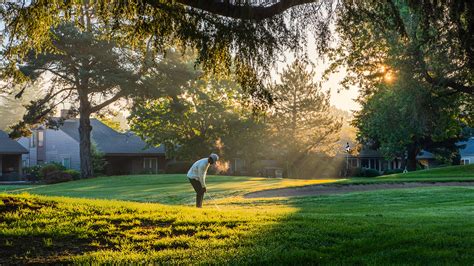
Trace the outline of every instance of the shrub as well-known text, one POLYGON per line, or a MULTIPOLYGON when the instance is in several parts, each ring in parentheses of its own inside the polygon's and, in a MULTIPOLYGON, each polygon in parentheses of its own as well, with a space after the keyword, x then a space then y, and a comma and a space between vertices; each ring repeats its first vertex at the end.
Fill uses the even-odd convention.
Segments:
POLYGON ((374 169, 364 169, 364 177, 376 177, 380 175, 379 171, 374 169))
POLYGON ((351 176, 360 177, 376 177, 380 175, 379 171, 374 169, 362 168, 354 168, 350 169, 350 174, 351 176))
POLYGON ((75 180, 80 179, 80 172, 73 169, 70 169, 63 171, 63 173, 68 174, 75 180))
POLYGON ((388 169, 390 170, 385 170, 384 173, 384 175, 388 175, 393 174, 403 173, 403 170, 401 169, 388 169))
POLYGON ((177 161, 175 162, 169 162, 166 167, 166 173, 169 174, 183 174, 187 173, 187 172, 192 165, 192 162, 186 161, 177 161))
POLYGON ((73 177, 66 171, 59 170, 55 170, 55 171, 48 172, 44 178, 43 177, 43 182, 47 184, 51 184, 63 182, 72 181, 73 179, 73 177))
POLYGON ((41 166, 39 165, 35 165, 37 166, 25 167, 23 169, 23 173, 26 174, 29 179, 34 180, 35 180, 40 177, 40 172, 41 166))
POLYGON ((39 177, 41 178, 45 178, 50 173, 58 171, 63 171, 67 169, 62 165, 58 163, 54 162, 50 162, 52 163, 45 164, 40 166, 39 173, 39 177))
POLYGON ((94 175, 99 175, 104 174, 105 166, 107 165, 107 161, 105 160, 104 155, 102 152, 97 149, 96 145, 93 144, 91 147, 92 159, 92 164, 94 175))

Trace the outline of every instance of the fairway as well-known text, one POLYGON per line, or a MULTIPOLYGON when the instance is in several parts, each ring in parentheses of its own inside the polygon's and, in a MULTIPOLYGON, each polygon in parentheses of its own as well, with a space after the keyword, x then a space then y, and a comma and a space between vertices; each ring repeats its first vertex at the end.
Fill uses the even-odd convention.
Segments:
MULTIPOLYGON (((156 202, 168 204, 193 204, 195 197, 195 193, 186 175, 178 174, 173 175, 146 175, 102 177, 90 179, 50 185, 18 186, 0 186, 0 192, 9 192, 20 193, 24 192, 50 196, 62 196, 84 198, 110 199, 145 202, 156 202)), ((335 179, 308 180, 292 179, 262 178, 254 177, 221 176, 208 176, 207 181, 209 192, 216 199, 240 196, 246 193, 260 190, 311 185, 342 181, 335 179)))
POLYGON ((0 196, 4 202, 0 207, 2 219, 0 226, 0 263, 160 263, 183 264, 197 263, 210 264, 298 264, 302 263, 347 264, 473 264, 474 257, 474 188, 448 187, 383 191, 291 199, 257 200, 233 200, 221 203, 221 211, 208 206, 202 210, 186 207, 174 207, 156 204, 34 196, 0 196))
MULTIPOLYGON (((123 263, 154 264, 223 264, 246 265, 291 264, 405 264, 472 265, 474 256, 474 186, 426 187, 384 190, 304 197, 257 198, 247 199, 240 196, 248 192, 273 188, 300 186, 306 184, 335 182, 335 180, 294 180, 215 176, 209 177, 209 189, 217 196, 218 209, 207 200, 203 209, 191 208, 193 191, 182 175, 158 175, 154 176, 135 176, 105 177, 46 186, 14 187, 8 192, 0 194, 0 264, 44 263, 107 264, 123 263), (86 199, 87 197, 115 199, 120 200, 86 199), (166 202, 170 204, 148 203, 143 201, 166 202), (26 191, 42 195, 19 194, 26 191)), ((452 181, 472 175, 471 165, 446 169, 420 172, 422 177, 416 177, 415 173, 397 178, 422 178, 428 182, 446 175, 452 181)), ((352 185, 350 179, 337 185, 352 185)))

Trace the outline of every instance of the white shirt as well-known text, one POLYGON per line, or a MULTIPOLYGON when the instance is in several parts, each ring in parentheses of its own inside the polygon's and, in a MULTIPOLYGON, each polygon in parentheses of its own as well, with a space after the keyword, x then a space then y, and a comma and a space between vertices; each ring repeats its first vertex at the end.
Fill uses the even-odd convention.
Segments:
POLYGON ((205 182, 207 171, 209 167, 209 160, 208 158, 204 158, 197 161, 192 165, 187 174, 187 178, 194 179, 200 181, 201 184, 203 188, 207 187, 205 182))

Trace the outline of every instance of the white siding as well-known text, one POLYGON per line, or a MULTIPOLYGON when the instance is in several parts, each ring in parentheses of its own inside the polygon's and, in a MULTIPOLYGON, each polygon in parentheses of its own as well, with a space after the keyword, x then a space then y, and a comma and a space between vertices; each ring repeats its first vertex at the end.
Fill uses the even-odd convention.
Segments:
POLYGON ((61 130, 57 130, 47 129, 45 133, 46 161, 49 162, 55 162, 62 163, 64 158, 70 158, 71 168, 76 170, 80 170, 80 162, 79 143, 61 130))

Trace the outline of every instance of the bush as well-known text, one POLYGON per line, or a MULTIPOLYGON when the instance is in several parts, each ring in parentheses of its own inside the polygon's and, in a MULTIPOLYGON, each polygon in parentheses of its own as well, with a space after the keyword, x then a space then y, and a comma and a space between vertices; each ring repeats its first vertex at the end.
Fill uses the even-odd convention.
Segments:
POLYGON ((73 169, 70 169, 63 171, 63 173, 68 174, 72 177, 72 179, 76 180, 80 179, 81 174, 80 173, 80 172, 73 169))
POLYGON ((44 165, 41 165, 39 171, 39 177, 42 178, 46 178, 50 173, 58 171, 63 171, 67 169, 62 165, 58 163, 54 162, 49 163, 44 165))
POLYGON ((376 177, 380 175, 379 171, 374 169, 362 168, 354 168, 350 169, 350 174, 351 176, 360 177, 376 177))
POLYGON ((187 173, 189 169, 192 165, 192 162, 186 161, 178 161, 176 162, 169 162, 166 167, 166 173, 169 174, 183 174, 187 173))
POLYGON ((23 173, 31 180, 37 180, 40 176, 40 172, 41 166, 39 165, 35 165, 37 166, 25 167, 23 169, 23 173))
POLYGON ((391 170, 386 170, 384 171, 384 175, 389 175, 394 174, 403 173, 403 170, 401 169, 389 169, 391 170))
POLYGON ((92 165, 93 171, 95 176, 104 174, 105 172, 105 168, 107 164, 107 162, 105 159, 104 155, 101 151, 100 152, 94 143, 91 147, 92 159, 92 165))
POLYGON ((47 184, 51 184, 63 182, 72 181, 73 179, 73 177, 66 171, 59 170, 55 170, 55 171, 48 172, 44 178, 43 177, 43 182, 47 184))
POLYGON ((364 169, 364 177, 375 177, 380 176, 380 174, 378 170, 372 169, 364 169))

